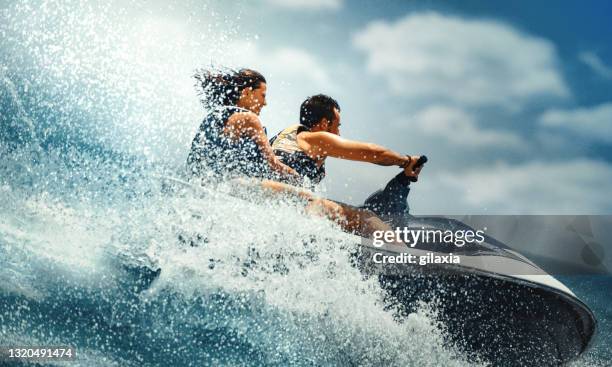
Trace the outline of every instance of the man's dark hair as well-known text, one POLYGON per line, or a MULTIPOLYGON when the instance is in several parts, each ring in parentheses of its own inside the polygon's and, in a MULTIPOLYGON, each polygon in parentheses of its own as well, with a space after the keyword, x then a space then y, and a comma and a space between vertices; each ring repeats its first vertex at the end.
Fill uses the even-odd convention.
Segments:
POLYGON ((311 128, 318 123, 324 118, 326 118, 330 121, 332 121, 334 117, 334 108, 341 110, 337 101, 331 97, 322 94, 318 94, 307 98, 301 105, 300 112, 300 123, 308 128, 311 128))

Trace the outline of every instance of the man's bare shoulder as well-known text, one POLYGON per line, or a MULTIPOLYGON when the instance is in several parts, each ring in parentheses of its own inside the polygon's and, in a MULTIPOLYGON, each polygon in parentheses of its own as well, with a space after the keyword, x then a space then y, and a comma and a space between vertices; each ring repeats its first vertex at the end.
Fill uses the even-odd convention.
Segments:
POLYGON ((305 139, 303 140, 310 143, 325 142, 329 142, 337 140, 338 136, 332 133, 325 131, 321 131, 313 132, 307 131, 309 132, 304 132, 298 135, 299 137, 305 139))

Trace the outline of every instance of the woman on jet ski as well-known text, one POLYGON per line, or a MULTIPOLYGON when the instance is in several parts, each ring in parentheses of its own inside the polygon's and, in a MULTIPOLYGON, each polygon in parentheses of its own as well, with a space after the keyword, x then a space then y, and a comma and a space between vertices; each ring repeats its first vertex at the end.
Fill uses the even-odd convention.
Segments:
POLYGON ((266 105, 266 79, 256 71, 248 69, 242 69, 238 71, 218 72, 204 70, 195 76, 203 104, 208 112, 193 141, 187 162, 191 174, 200 176, 207 170, 218 175, 245 176, 265 178, 274 178, 292 181, 300 179, 295 170, 285 165, 274 155, 259 117, 260 110, 266 105))

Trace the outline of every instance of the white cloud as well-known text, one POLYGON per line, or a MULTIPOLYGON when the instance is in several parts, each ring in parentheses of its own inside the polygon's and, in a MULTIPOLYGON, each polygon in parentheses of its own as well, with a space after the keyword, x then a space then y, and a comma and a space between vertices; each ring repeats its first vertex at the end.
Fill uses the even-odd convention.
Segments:
MULTIPOLYGON (((475 169, 464 172, 441 173, 431 182, 422 181, 421 185, 429 185, 424 190, 437 192, 437 196, 425 195, 426 199, 438 200, 435 206, 457 213, 469 213, 474 211, 496 213, 536 213, 543 214, 612 213, 612 197, 609 184, 612 180, 612 166, 603 162, 583 159, 564 162, 549 162, 535 161, 519 165, 496 164, 491 167, 475 169)), ((433 207, 429 204, 426 208, 433 207)))
POLYGON ((524 102, 538 96, 551 97, 568 97, 570 92, 557 68, 557 55, 554 46, 547 40, 527 35, 507 25, 493 21, 469 20, 430 12, 408 15, 396 22, 375 21, 354 36, 353 42, 356 47, 366 52, 368 57, 367 66, 369 71, 384 78, 394 93, 411 99, 443 98, 464 104, 477 105, 499 105, 515 108, 524 102))
POLYGON ((579 59, 593 70, 597 74, 602 77, 606 79, 612 79, 612 68, 606 66, 603 62, 595 53, 591 52, 583 52, 579 54, 579 59))
POLYGON ((544 113, 540 118, 540 124, 546 127, 552 128, 556 127, 565 129, 578 135, 594 140, 602 141, 606 143, 612 143, 612 102, 603 104, 589 108, 582 108, 571 110, 550 110, 544 113))
POLYGON ((343 5, 343 0, 266 0, 267 3, 277 6, 297 10, 336 10, 340 9, 343 5))
POLYGON ((271 73, 277 73, 288 78, 306 76, 315 84, 322 87, 330 87, 332 84, 331 79, 322 64, 314 56, 303 50, 294 48, 281 48, 272 53, 266 63, 270 64, 270 70, 276 70, 271 73))
POLYGON ((326 89, 333 88, 333 83, 325 67, 316 57, 305 50, 293 47, 283 47, 268 51, 263 51, 253 43, 242 41, 234 41, 231 46, 229 55, 223 64, 238 67, 249 67, 254 68, 263 73, 267 78, 272 77, 286 83, 295 83, 306 82, 315 87, 326 89))
POLYGON ((414 126, 433 139, 440 138, 447 142, 457 145, 470 148, 497 147, 510 147, 517 148, 521 143, 519 137, 512 133, 507 131, 500 131, 489 129, 483 129, 478 127, 474 116, 460 109, 452 107, 438 105, 434 105, 423 110, 417 113, 408 125, 414 126))

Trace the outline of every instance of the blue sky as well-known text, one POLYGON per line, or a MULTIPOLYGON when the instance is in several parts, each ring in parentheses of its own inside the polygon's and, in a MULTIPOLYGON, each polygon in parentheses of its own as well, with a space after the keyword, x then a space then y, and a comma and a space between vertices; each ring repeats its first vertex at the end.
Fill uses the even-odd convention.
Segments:
MULTIPOLYGON (((578 3, 542 2, 410 2, 324 1, 312 2, 271 0, 265 4, 235 5, 249 20, 240 29, 257 36, 254 44, 262 61, 260 68, 271 76, 270 91, 271 105, 262 116, 273 131, 285 119, 295 118, 287 111, 300 102, 291 93, 306 95, 322 90, 336 96, 343 107, 343 136, 372 141, 409 153, 424 153, 432 158, 411 198, 414 213, 466 212, 523 213, 609 213, 612 208, 609 185, 612 179, 612 99, 612 50, 609 43, 612 28, 606 18, 612 6, 605 2, 578 3), (275 65, 273 61, 279 50, 294 50, 295 62, 287 55, 285 61, 275 65), (283 101, 276 100, 274 82, 279 73, 283 83, 283 101), (299 57, 318 73, 299 69, 299 57)), ((394 173, 394 169, 368 166, 363 164, 330 162, 327 190, 330 196, 357 203, 394 173)))
MULTIPOLYGON (((130 108, 116 108, 108 135, 123 134, 129 148, 181 163, 202 115, 189 78, 194 69, 209 64, 250 67, 260 70, 268 79, 269 104, 260 116, 271 134, 297 121, 299 105, 306 96, 322 92, 334 96, 342 105, 343 137, 375 142, 409 154, 427 154, 431 159, 411 194, 411 207, 414 214, 529 213, 567 214, 612 212, 612 48, 611 4, 605 1, 573 2, 406 1, 264 0, 256 1, 192 1, 174 5, 163 2, 107 2, 80 4, 48 2, 51 6, 2 5, 3 15, 8 15, 8 33, 19 33, 21 48, 4 54, 28 54, 49 78, 88 80, 125 92, 119 100, 130 108)), ((323 194, 356 205, 395 174, 397 169, 330 159, 323 194)), ((92 100, 90 113, 100 104, 92 100)))

